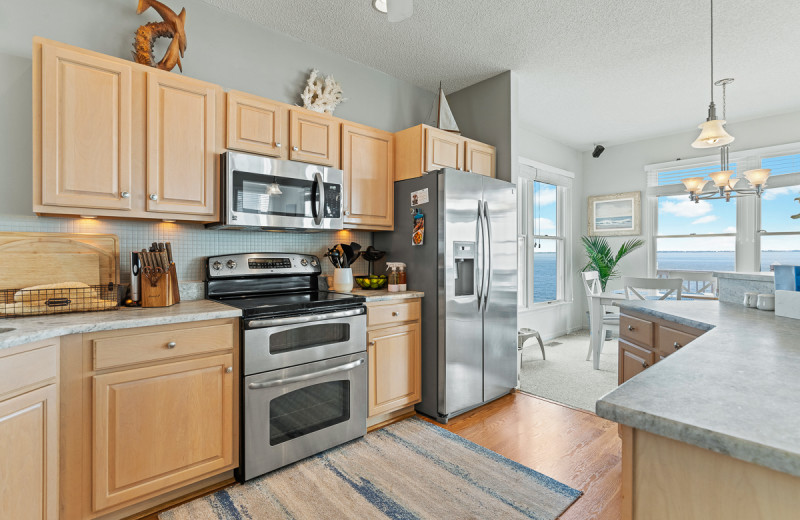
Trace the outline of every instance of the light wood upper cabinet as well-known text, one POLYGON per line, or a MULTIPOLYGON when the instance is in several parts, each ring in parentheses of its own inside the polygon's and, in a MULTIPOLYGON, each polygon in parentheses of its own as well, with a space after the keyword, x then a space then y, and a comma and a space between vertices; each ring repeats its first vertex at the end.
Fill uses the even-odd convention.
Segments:
POLYGON ((421 398, 421 342, 419 321, 408 324, 382 329, 368 331, 369 385, 368 415, 373 416, 393 411, 418 402, 421 398))
POLYGON ((46 45, 42 50, 41 87, 41 202, 48 205, 131 210, 132 161, 131 148, 132 114, 132 67, 124 62, 87 55, 63 48, 46 45))
POLYGON ((465 160, 464 167, 465 171, 481 174, 492 178, 496 177, 496 150, 493 146, 467 139, 465 142, 465 160))
POLYGON ((282 140, 289 137, 285 134, 285 126, 286 110, 283 104, 239 91, 229 91, 227 95, 227 148, 247 152, 269 156, 285 158, 287 147, 282 140))
POLYGON ((0 352, 0 374, 4 375, 0 381, 0 517, 27 520, 56 520, 59 516, 59 436, 59 408, 57 386, 59 339, 49 340, 11 348, 0 352))
POLYGON ((461 136, 447 131, 425 125, 418 125, 395 133, 395 181, 418 177, 426 172, 443 168, 451 168, 468 171, 494 177, 496 165, 496 152, 494 147, 461 136))
POLYGON ((442 168, 448 168, 463 169, 463 151, 464 139, 457 135, 446 131, 429 127, 425 127, 425 164, 424 171, 429 171, 442 168))
POLYGON ((339 168, 339 144, 340 120, 321 114, 316 114, 306 110, 298 109, 291 109, 289 126, 291 147, 288 157, 292 160, 339 168))
POLYGON ((160 491, 169 487, 230 466, 233 461, 233 389, 234 381, 232 353, 143 368, 119 371, 94 377, 94 477, 93 507, 97 511, 160 491))
POLYGON ((347 228, 373 229, 393 229, 393 162, 394 155, 393 134, 359 125, 344 123, 342 127, 342 169, 344 173, 344 223, 347 228))
POLYGON ((188 214, 211 215, 215 210, 216 162, 216 149, 215 145, 217 97, 222 95, 219 87, 175 74, 154 72, 148 74, 147 89, 147 211, 188 214))

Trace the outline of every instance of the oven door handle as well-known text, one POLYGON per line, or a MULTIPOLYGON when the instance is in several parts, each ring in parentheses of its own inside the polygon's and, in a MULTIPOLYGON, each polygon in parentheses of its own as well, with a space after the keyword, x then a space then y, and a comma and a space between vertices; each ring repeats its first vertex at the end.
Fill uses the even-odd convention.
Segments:
POLYGON ((247 322, 248 328, 255 329, 276 326, 307 323, 332 319, 350 317, 365 314, 365 309, 362 307, 360 308, 317 315, 312 315, 293 317, 253 320, 247 322))
POLYGON ((355 361, 323 370, 297 376, 290 377, 282 379, 270 380, 262 382, 256 382, 248 384, 248 388, 253 390, 269 388, 304 381, 321 377, 341 372, 345 372, 362 365, 365 361, 364 357, 355 361))

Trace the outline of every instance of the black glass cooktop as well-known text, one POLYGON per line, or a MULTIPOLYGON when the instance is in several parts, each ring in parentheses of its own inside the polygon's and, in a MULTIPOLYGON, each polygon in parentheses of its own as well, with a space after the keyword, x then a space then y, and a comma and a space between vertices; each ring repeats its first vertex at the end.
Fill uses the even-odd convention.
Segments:
POLYGON ((324 291, 311 291, 313 292, 288 293, 273 295, 255 295, 235 297, 226 297, 217 299, 222 303, 242 309, 244 318, 261 317, 268 317, 289 314, 303 314, 311 312, 329 312, 336 308, 344 308, 363 304, 365 297, 324 291))

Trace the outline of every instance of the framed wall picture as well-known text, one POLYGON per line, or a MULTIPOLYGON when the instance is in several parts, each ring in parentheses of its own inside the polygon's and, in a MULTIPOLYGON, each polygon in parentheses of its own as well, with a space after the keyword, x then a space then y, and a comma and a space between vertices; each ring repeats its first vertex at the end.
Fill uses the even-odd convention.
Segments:
POLYGON ((593 236, 614 236, 641 235, 641 192, 628 192, 616 194, 588 197, 588 235, 593 236))

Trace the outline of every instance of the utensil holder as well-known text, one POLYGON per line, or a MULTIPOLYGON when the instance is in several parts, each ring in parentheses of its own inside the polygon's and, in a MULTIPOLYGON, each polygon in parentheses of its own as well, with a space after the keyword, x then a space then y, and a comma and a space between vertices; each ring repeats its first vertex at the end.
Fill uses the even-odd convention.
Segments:
POLYGON ((175 264, 171 264, 168 270, 166 271, 159 267, 152 268, 148 267, 144 268, 139 278, 141 284, 140 291, 142 307, 167 307, 180 302, 180 298, 177 275, 175 264))
POLYGON ((334 270, 333 283, 333 290, 336 292, 350 293, 353 289, 353 284, 354 282, 352 270, 351 268, 337 268, 334 270))

